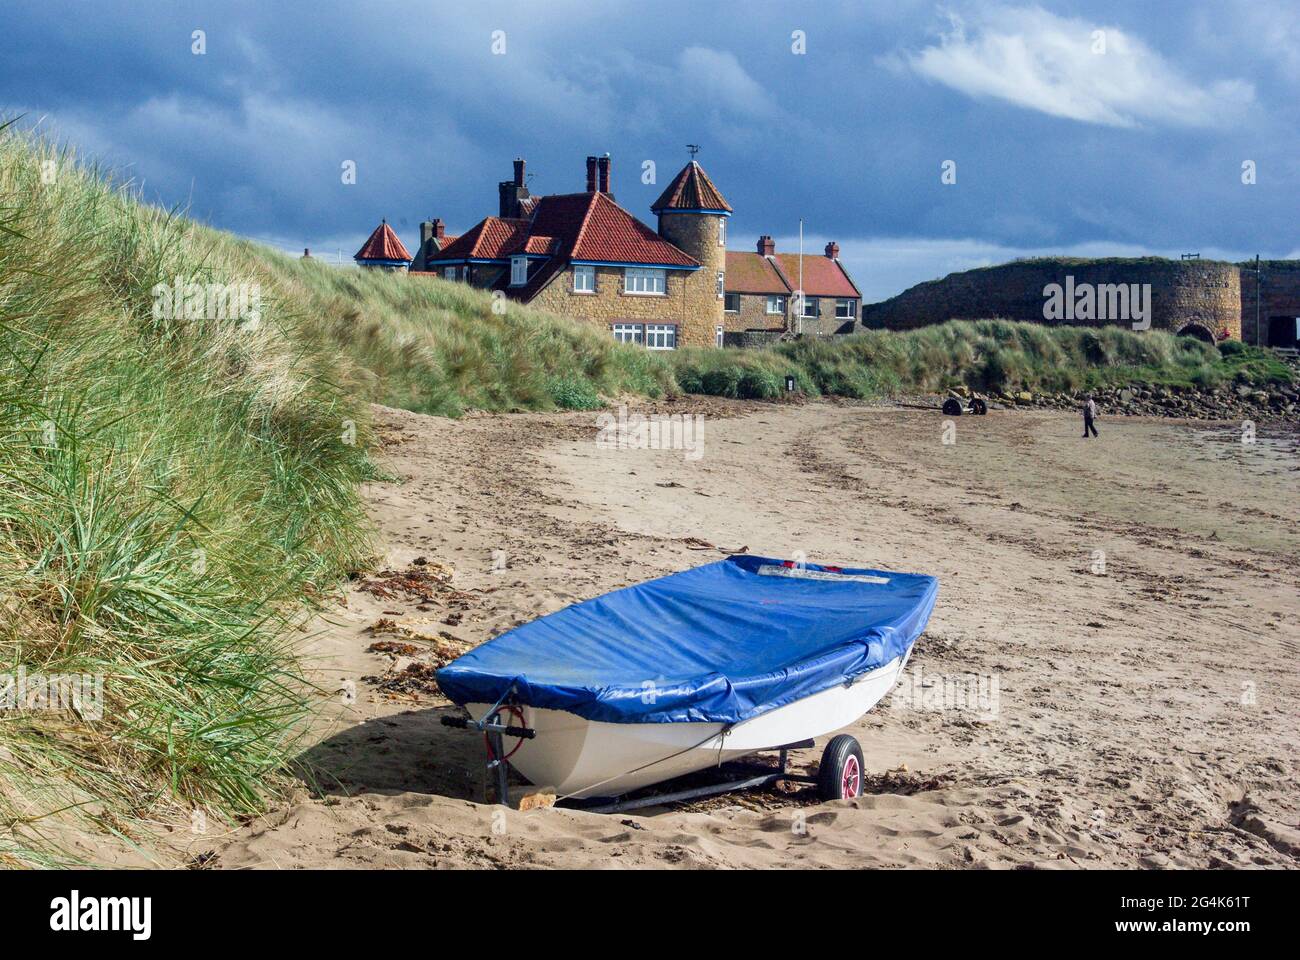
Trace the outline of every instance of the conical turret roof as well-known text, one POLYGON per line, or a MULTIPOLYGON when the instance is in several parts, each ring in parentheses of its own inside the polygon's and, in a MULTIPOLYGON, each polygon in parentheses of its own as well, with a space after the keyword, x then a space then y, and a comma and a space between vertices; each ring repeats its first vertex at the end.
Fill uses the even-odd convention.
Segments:
POLYGON ((392 261, 403 260, 410 261, 412 257, 395 233, 388 225, 385 220, 374 230, 366 242, 354 256, 354 260, 375 260, 392 261))
POLYGON ((680 171, 651 208, 654 213, 677 210, 684 211, 731 212, 732 208, 718 190, 698 162, 692 160, 680 171))

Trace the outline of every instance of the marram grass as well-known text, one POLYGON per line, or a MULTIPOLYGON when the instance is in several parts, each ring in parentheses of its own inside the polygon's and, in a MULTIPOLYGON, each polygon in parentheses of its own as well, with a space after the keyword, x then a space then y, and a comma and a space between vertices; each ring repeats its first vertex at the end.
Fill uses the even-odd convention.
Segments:
POLYGON ((314 698, 289 641, 319 595, 367 555, 366 529, 356 490, 368 471, 364 407, 340 386, 356 378, 286 307, 273 278, 245 248, 137 199, 62 151, 11 131, 0 133, 0 693, 9 681, 11 703, 0 700, 0 865, 63 863, 52 837, 82 828, 127 840, 141 818, 188 822, 196 809, 215 822, 262 810, 294 748, 294 734, 314 698), (258 322, 155 315, 153 288, 181 277, 216 283, 260 283, 264 297, 258 322), (19 676, 100 678, 103 707, 12 703, 19 676))
POLYGON ((616 344, 601 330, 505 301, 496 304, 487 293, 435 277, 335 267, 269 252, 247 243, 248 257, 262 259, 306 319, 306 328, 352 362, 365 398, 421 412, 455 416, 467 410, 591 409, 615 394, 661 396, 688 393, 751 399, 780 399, 789 375, 804 394, 865 399, 945 390, 959 384, 986 391, 1068 392, 1137 381, 1208 387, 1231 382, 1260 383, 1287 379, 1291 374, 1270 352, 1234 343, 1226 353, 1199 340, 1159 331, 1136 332, 1119 327, 1055 327, 1005 320, 956 321, 905 331, 874 330, 828 339, 807 339, 750 350, 694 348, 663 352, 616 344))

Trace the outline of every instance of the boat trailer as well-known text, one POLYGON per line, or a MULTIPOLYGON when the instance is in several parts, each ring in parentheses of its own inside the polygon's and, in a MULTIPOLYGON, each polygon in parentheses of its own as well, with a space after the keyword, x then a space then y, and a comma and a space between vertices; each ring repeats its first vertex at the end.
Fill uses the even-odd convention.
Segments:
MULTIPOLYGON (((787 769, 789 751, 814 748, 815 740, 809 739, 767 748, 756 753, 778 751, 778 762, 775 769, 741 760, 726 765, 749 775, 716 783, 651 795, 590 798, 560 798, 574 808, 596 813, 614 813, 693 800, 738 791, 769 786, 782 780, 815 785, 822 799, 850 799, 861 795, 863 790, 863 765, 861 747, 853 736, 841 734, 832 738, 824 750, 818 775, 794 773, 787 769)), ((527 740, 536 739, 537 731, 523 724, 522 710, 514 702, 506 702, 509 693, 478 720, 465 716, 441 716, 441 725, 461 729, 473 729, 483 733, 487 752, 485 770, 487 783, 494 783, 496 803, 510 807, 508 776, 510 756, 527 740), (519 743, 509 752, 505 751, 503 737, 519 738, 519 743), (517 725, 509 721, 516 718, 520 721, 517 725)), ((486 782, 484 802, 488 802, 486 782)))
POLYGON ((614 813, 692 800, 744 790, 765 787, 782 780, 818 784, 818 776, 787 772, 788 751, 812 748, 816 742, 810 739, 767 749, 779 751, 777 769, 735 760, 727 765, 739 771, 747 771, 749 775, 742 778, 664 793, 638 797, 602 798, 570 801, 575 808, 597 813, 614 813))

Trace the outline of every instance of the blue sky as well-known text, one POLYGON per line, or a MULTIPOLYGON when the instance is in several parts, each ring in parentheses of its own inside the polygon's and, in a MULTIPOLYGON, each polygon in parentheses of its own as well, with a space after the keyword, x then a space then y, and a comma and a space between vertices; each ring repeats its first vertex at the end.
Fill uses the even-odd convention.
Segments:
POLYGON ((457 233, 496 210, 496 187, 517 155, 526 157, 534 193, 583 190, 585 156, 607 152, 613 156, 613 190, 621 204, 650 223, 649 205, 687 158, 685 143, 701 144, 700 160, 735 209, 730 236, 733 249, 771 232, 780 249, 794 249, 801 216, 812 252, 834 238, 869 302, 951 271, 1034 253, 1300 256, 1300 4, 1270 0, 1171 3, 771 2, 718 3, 533 0, 463 3, 327 2, 7 2, 0 42, 0 112, 17 114, 142 181, 147 198, 285 249, 350 256, 382 216, 413 246, 421 219, 438 215, 457 233), (657 184, 640 182, 645 160, 656 164, 657 184), (343 161, 356 162, 356 184, 342 183, 343 161), (941 183, 942 164, 956 163, 956 183, 941 183), (193 31, 204 30, 206 54, 193 53, 193 31), (1257 183, 1241 183, 1245 161, 1254 161, 1257 183), (504 53, 493 52, 494 31, 504 31, 504 53))

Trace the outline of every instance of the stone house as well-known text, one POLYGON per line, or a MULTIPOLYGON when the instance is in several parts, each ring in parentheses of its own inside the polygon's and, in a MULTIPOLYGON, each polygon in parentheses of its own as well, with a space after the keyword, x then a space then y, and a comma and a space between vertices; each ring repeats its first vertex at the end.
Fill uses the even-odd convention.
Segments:
MULTIPOLYGON (((499 183, 498 215, 486 217, 458 237, 447 237, 438 219, 421 224, 421 244, 411 271, 463 282, 603 327, 617 340, 657 349, 725 344, 727 332, 748 329, 725 309, 732 291, 744 302, 761 294, 748 280, 740 290, 728 284, 734 256, 743 258, 737 270, 744 275, 767 269, 784 278, 791 267, 790 255, 767 254, 765 266, 750 264, 762 254, 734 254, 726 251, 727 223, 733 210, 698 162, 692 160, 681 169, 650 208, 658 223, 654 230, 618 204, 610 190, 610 157, 586 157, 586 190, 580 193, 534 196, 527 190, 524 159, 514 160, 513 179, 499 183)), ((813 311, 827 311, 832 320, 839 308, 825 298, 845 300, 855 316, 860 296, 828 246, 827 257, 805 258, 803 267, 813 311)), ((786 278, 775 281, 784 297, 778 330, 798 330, 787 315, 789 296, 794 289, 786 278)), ((808 315, 803 327, 833 328, 820 312, 808 315)), ((757 324, 766 330, 775 323, 765 314, 757 324)))
POLYGON ((726 255, 726 276, 724 310, 724 325, 728 343, 743 343, 771 339, 770 334, 799 333, 825 334, 847 332, 855 328, 862 296, 840 261, 838 243, 826 243, 823 256, 777 253, 772 236, 764 235, 759 240, 755 251, 728 251, 726 255), (799 294, 802 284, 802 311, 799 294))
POLYGON ((722 315, 721 271, 724 251, 718 238, 726 233, 717 224, 731 213, 696 163, 688 164, 655 206, 660 230, 654 231, 620 206, 610 191, 610 157, 587 157, 587 188, 583 193, 531 196, 526 186, 524 160, 515 160, 514 178, 499 185, 499 214, 485 218, 457 238, 425 256, 424 272, 460 281, 604 327, 616 340, 669 350, 684 344, 706 345, 716 342, 722 315), (715 205, 706 209, 700 197, 715 205))

